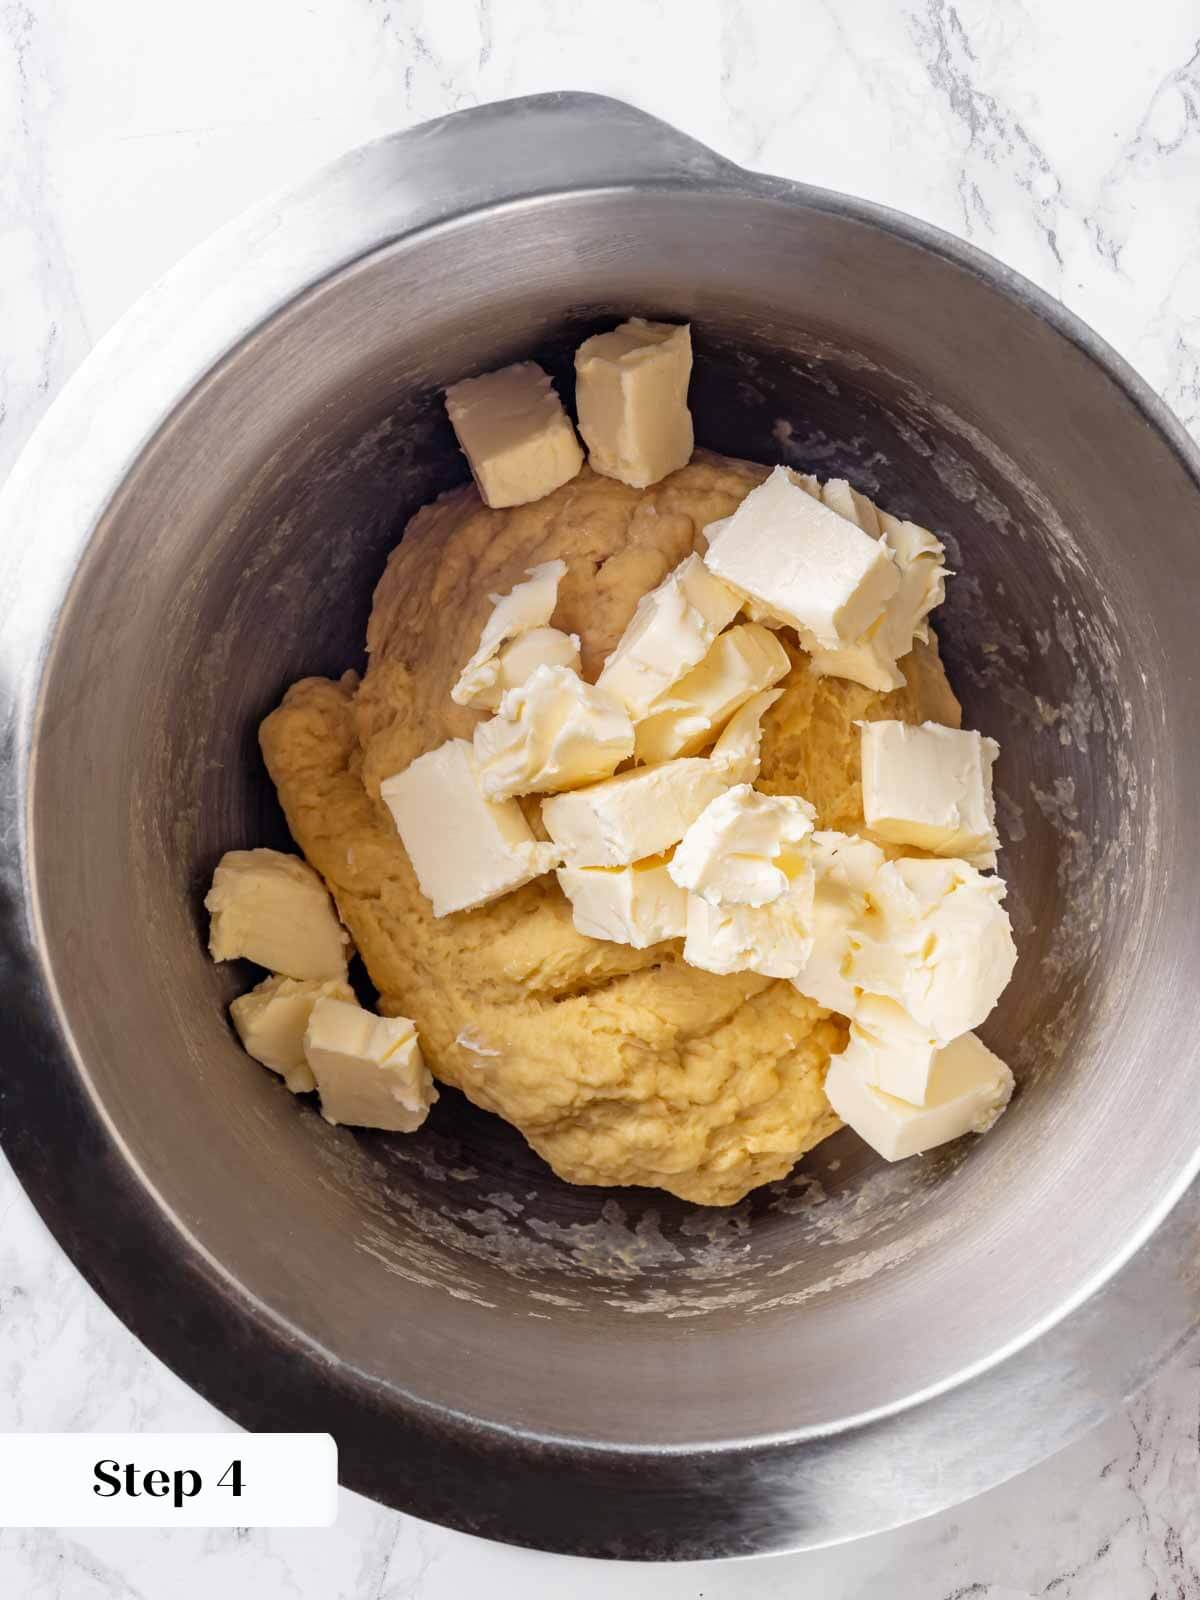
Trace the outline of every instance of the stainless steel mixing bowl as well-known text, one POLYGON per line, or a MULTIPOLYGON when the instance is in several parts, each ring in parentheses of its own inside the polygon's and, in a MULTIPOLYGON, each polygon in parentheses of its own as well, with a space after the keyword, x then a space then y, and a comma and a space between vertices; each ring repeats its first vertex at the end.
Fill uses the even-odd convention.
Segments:
POLYGON ((1196 695, 1200 671, 1197 454, 1137 377, 1068 313, 990 259, 906 217, 738 169, 656 121, 609 100, 554 95, 472 111, 371 145, 237 223, 186 261, 106 338, 48 416, 0 503, 3 691, 3 1145, 58 1239, 128 1325, 190 1382, 248 1427, 332 1429, 347 1484, 419 1515, 498 1538, 584 1553, 679 1557, 802 1548, 902 1522, 970 1494, 1046 1454, 1096 1418, 1196 1326, 1197 1006, 1196 695), (847 1133, 823 1145, 789 1180, 728 1211, 559 1184, 509 1129, 446 1092, 428 1128, 411 1140, 332 1128, 239 1050, 224 1008, 253 975, 209 963, 200 898, 223 849, 287 840, 256 749, 256 724, 295 677, 358 665, 373 585, 410 512, 464 474, 439 403, 445 382, 536 352, 569 388, 570 353, 581 334, 634 311, 693 322, 698 440, 729 453, 849 476, 892 508, 948 532, 956 577, 940 625, 969 722, 1000 737, 1001 814, 1021 964, 985 1036, 1018 1070, 1020 1096, 989 1138, 888 1169, 847 1133))

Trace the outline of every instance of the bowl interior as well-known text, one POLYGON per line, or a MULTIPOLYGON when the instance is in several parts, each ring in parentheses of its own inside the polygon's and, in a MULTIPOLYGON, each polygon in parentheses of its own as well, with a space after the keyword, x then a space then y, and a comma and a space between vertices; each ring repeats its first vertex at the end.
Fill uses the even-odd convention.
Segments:
POLYGON ((236 1291, 264 1307, 320 1360, 348 1364, 392 1407, 443 1407, 504 1426, 582 1439, 672 1444, 825 1429, 951 1381, 1053 1318, 1134 1242, 1168 1200, 1200 1143, 1200 1111, 1163 1056, 1176 997, 1160 980, 1175 913, 1164 871, 1176 813, 1161 575, 1146 551, 1143 517, 1152 500, 1163 528, 1195 519, 1195 491, 1177 459, 1091 359, 1010 295, 911 241, 819 209, 747 194, 603 192, 509 206, 384 249, 296 300, 210 374, 149 444, 98 528, 64 611, 46 678, 32 808, 41 925, 82 1072, 157 1201, 236 1291), (296 677, 359 667, 372 588, 410 513, 465 475, 439 403, 444 383, 534 352, 571 392, 570 353, 583 335, 633 312, 693 321, 697 440, 722 452, 841 476, 945 536, 956 572, 937 630, 967 721, 1000 739, 999 813, 1020 965, 984 1036, 1018 1072, 1020 1094, 993 1135, 890 1168, 846 1132, 818 1148, 790 1177, 728 1210, 699 1209, 651 1192, 573 1189, 556 1180, 515 1132, 447 1090, 425 1130, 409 1139, 332 1128, 239 1050, 225 1008, 257 975, 210 964, 201 897, 224 849, 288 841, 256 747, 256 725, 296 677))

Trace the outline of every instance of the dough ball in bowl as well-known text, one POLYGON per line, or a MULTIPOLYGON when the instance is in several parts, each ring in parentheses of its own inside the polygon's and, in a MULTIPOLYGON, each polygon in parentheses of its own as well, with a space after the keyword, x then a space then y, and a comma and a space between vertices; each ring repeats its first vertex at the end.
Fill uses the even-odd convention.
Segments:
MULTIPOLYGON (((490 594, 507 592, 535 562, 565 561, 555 624, 580 639, 584 671, 593 678, 618 641, 640 598, 694 549, 705 525, 730 514, 766 472, 748 464, 705 455, 650 489, 636 490, 588 469, 546 498, 511 511, 489 511, 472 487, 452 492, 417 514, 389 559, 368 625, 369 666, 363 683, 308 679, 295 686, 262 727, 262 747, 293 835, 329 883, 387 1012, 413 1016, 436 1075, 515 1125, 560 1177, 581 1185, 654 1187, 701 1204, 727 1206, 768 1181, 785 1178, 803 1153, 840 1126, 821 1090, 828 1059, 845 1045, 845 1022, 800 995, 790 983, 749 973, 718 976, 684 964, 679 940, 639 950, 576 933, 569 905, 552 874, 473 912, 435 919, 378 793, 381 782, 448 738, 470 737, 479 714, 455 705, 449 694, 491 608, 490 594)), ((857 720, 874 715, 958 723, 960 712, 932 646, 918 645, 906 663, 907 687, 882 696, 843 679, 814 677, 797 648, 782 699, 769 711, 763 731, 763 787, 812 796, 824 828, 861 825, 857 720)))

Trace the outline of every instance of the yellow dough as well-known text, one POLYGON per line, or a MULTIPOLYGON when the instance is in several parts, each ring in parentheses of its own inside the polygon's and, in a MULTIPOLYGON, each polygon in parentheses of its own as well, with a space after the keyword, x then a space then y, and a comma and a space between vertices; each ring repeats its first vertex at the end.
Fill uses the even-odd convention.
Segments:
MULTIPOLYGON (((481 713, 454 705, 449 693, 490 612, 489 594, 509 591, 533 564, 560 557, 567 563, 553 624, 581 637, 584 675, 593 680, 641 597, 694 548, 700 528, 731 513, 767 469, 699 453, 690 464, 647 490, 637 490, 588 470, 539 502, 507 510, 487 510, 472 487, 446 495, 413 518, 378 587, 368 630, 369 668, 363 682, 304 679, 263 724, 260 741, 294 837, 331 889, 380 995, 380 1010, 413 1018, 433 1074, 515 1125, 563 1179, 585 1185, 651 1185, 704 1204, 731 1205, 756 1186, 786 1175, 800 1155, 840 1126, 822 1090, 830 1053, 843 1048, 846 1024, 781 982, 749 974, 718 977, 682 964, 679 941, 640 951, 576 934, 568 905, 552 874, 478 910, 434 920, 378 792, 381 781, 451 736, 469 737, 481 713)), ((822 826, 854 830, 862 825, 856 719, 882 717, 959 724, 959 710, 933 646, 918 646, 904 663, 908 687, 883 696, 841 679, 811 677, 790 632, 780 636, 798 666, 764 723, 762 790, 801 793, 816 805, 822 826)))

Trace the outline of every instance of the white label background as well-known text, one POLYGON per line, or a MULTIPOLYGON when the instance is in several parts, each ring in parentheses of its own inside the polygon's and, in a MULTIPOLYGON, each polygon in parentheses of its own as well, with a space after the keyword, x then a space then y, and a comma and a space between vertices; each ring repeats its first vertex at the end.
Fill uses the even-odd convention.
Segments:
MULTIPOLYGON (((338 1449, 330 1434, 6 1434, 0 1434, 0 1527, 327 1527, 336 1522, 338 1449), (176 1507, 174 1473, 198 1475, 201 1487, 176 1507), (166 1495, 150 1496, 143 1486, 144 1474, 155 1468, 167 1473, 166 1495), (97 1462, 115 1463, 122 1488, 116 1494, 94 1474, 97 1462), (235 1460, 241 1462, 241 1495, 218 1482, 235 1460), (136 1464, 138 1495, 124 1491, 126 1464, 136 1464)), ((195 1480, 183 1476, 179 1486, 195 1488, 195 1480)))

